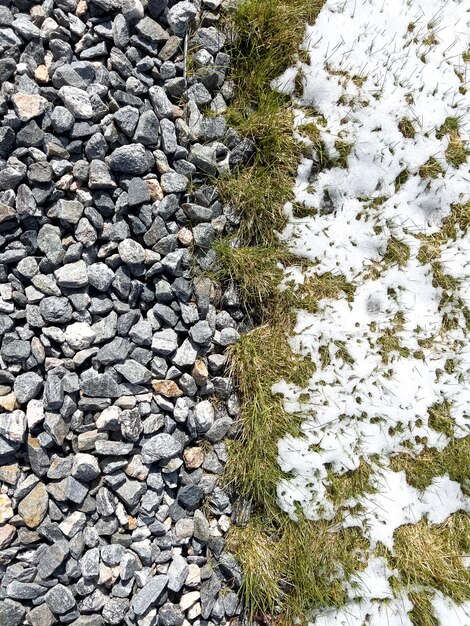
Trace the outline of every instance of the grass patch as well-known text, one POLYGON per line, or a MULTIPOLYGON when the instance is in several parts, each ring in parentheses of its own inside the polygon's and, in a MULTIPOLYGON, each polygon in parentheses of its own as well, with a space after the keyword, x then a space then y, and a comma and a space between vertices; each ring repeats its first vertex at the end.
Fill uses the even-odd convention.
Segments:
POLYGON ((436 132, 436 138, 441 139, 445 136, 458 131, 459 127, 459 120, 454 117, 447 117, 443 124, 439 128, 436 132))
POLYGON ((328 469, 328 481, 327 492, 331 500, 336 504, 340 504, 346 500, 357 497, 365 493, 371 493, 375 490, 370 483, 370 479, 372 474, 372 467, 362 459, 359 467, 353 471, 349 471, 342 475, 338 475, 328 469))
POLYGON ((243 135, 255 141, 257 147, 254 162, 250 167, 234 172, 220 181, 219 189, 224 199, 238 208, 242 219, 239 236, 245 245, 273 245, 276 241, 276 231, 281 231, 286 221, 283 209, 285 202, 292 198, 292 183, 301 153, 301 146, 295 141, 292 131, 293 117, 288 98, 270 89, 270 82, 279 76, 292 63, 303 37, 306 23, 313 23, 324 0, 244 0, 232 14, 227 15, 225 27, 233 32, 233 45, 230 51, 232 63, 231 77, 236 84, 236 94, 229 107, 226 115, 228 123, 243 135))
POLYGON ((431 589, 437 589, 458 603, 470 599, 470 572, 464 565, 461 557, 470 550, 470 520, 465 513, 456 513, 441 524, 431 525, 425 520, 421 520, 418 524, 401 526, 394 533, 394 556, 388 556, 391 565, 399 570, 402 581, 406 586, 420 586, 431 589))
POLYGON ((448 474, 450 479, 460 483, 464 492, 470 492, 470 437, 453 439, 441 452, 434 448, 427 448, 416 457, 409 454, 401 454, 391 458, 391 468, 395 471, 404 471, 409 484, 418 489, 423 490, 430 486, 434 478, 448 474))
POLYGON ((397 334, 403 329, 404 323, 404 318, 403 313, 398 312, 393 319, 391 327, 387 328, 377 339, 377 343, 382 360, 384 364, 389 364, 393 352, 396 353, 405 358, 410 356, 410 349, 401 345, 399 336, 397 334))
POLYGON ((286 413, 283 406, 282 398, 271 393, 271 386, 281 380, 304 387, 312 374, 314 367, 310 360, 300 357, 292 352, 288 342, 288 333, 293 330, 288 318, 276 325, 264 325, 242 336, 241 341, 230 349, 231 372, 240 394, 243 431, 239 440, 229 442, 229 458, 226 470, 227 479, 235 484, 237 491, 244 497, 251 500, 268 518, 276 519, 279 513, 276 498, 277 485, 283 476, 277 461, 278 455, 277 441, 288 433, 299 435, 300 417, 286 413))
POLYGON ((401 188, 407 181, 409 179, 410 175, 409 171, 405 169, 401 171, 398 175, 395 180, 395 191, 398 192, 401 188))
POLYGON ((451 241, 455 241, 459 236, 466 235, 470 227, 470 202, 463 204, 452 204, 450 213, 442 222, 441 228, 435 233, 431 235, 425 235, 421 234, 417 236, 422 242, 417 258, 420 263, 426 264, 439 259, 441 247, 451 241))
POLYGON ((347 598, 343 582, 365 566, 362 557, 368 546, 358 529, 335 530, 331 523, 302 520, 297 523, 284 518, 269 536, 265 531, 266 520, 253 519, 246 530, 232 528, 228 537, 228 546, 241 562, 246 573, 243 585, 243 595, 250 614, 262 623, 274 623, 278 626, 290 626, 295 623, 300 623, 297 619, 299 615, 326 607, 340 606, 346 602, 347 598), (281 605, 283 610, 274 622, 269 617, 278 612, 281 605))

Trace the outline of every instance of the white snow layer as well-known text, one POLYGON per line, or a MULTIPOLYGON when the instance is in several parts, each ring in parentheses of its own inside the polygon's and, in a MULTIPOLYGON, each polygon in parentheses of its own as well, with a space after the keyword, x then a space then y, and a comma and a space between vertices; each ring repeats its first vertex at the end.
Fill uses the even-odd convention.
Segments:
MULTIPOLYGON (((339 509, 327 496, 328 472, 340 474, 357 469, 363 459, 374 467, 372 483, 378 490, 341 504, 345 526, 360 526, 373 549, 379 541, 393 551, 393 532, 403 524, 416 523, 425 516, 432 523, 440 523, 457 510, 470 510, 469 501, 459 484, 446 476, 437 477, 424 492, 407 485, 405 473, 388 469, 390 457, 399 453, 418 454, 427 446, 443 450, 450 438, 430 427, 428 408, 445 401, 450 408, 456 439, 469 435, 470 348, 465 336, 469 304, 470 243, 456 223, 456 238, 440 241, 430 260, 418 256, 424 237, 438 233, 455 205, 470 203, 469 162, 451 164, 445 153, 451 140, 466 147, 469 137, 470 99, 466 91, 470 69, 469 59, 470 5, 469 0, 327 0, 314 26, 308 26, 303 47, 310 61, 290 69, 272 85, 294 97, 297 71, 303 79, 303 94, 296 101, 295 135, 313 154, 301 160, 294 190, 295 202, 286 204, 289 222, 281 237, 294 253, 311 261, 315 274, 330 272, 343 276, 356 288, 353 297, 320 301, 318 313, 299 312, 292 344, 294 350, 310 357, 317 367, 305 390, 280 381, 272 390, 284 396, 286 411, 304 414, 303 438, 286 437, 279 442, 279 464, 289 476, 278 485, 278 504, 295 520, 298 504, 308 519, 333 519, 339 509), (305 125, 314 123, 330 160, 338 156, 338 140, 351 145, 346 167, 318 168, 320 146, 306 136, 305 125), (400 264, 386 256, 387 244, 396 241, 406 244, 410 256, 400 264), (441 263, 441 271, 454 280, 446 292, 434 281, 432 261, 441 263), (426 177, 421 169, 431 158, 440 171, 435 178, 426 177), (438 131, 449 117, 458 126, 457 135, 438 131), (295 218, 295 203, 311 209, 311 217, 295 218), (393 351, 384 352, 384 344, 390 337, 395 343, 393 351), (415 133, 403 131, 403 119, 412 123, 415 133)), ((315 625, 410 626, 408 596, 382 603, 374 599, 392 596, 362 594, 360 602, 352 596, 350 606, 316 617, 315 625)), ((470 625, 470 609, 436 593, 432 604, 442 626, 470 625)), ((388 594, 387 579, 374 559, 367 568, 375 587, 388 594)), ((299 285, 311 276, 297 269, 285 277, 299 285)), ((469 220, 470 204, 461 210, 469 220)))

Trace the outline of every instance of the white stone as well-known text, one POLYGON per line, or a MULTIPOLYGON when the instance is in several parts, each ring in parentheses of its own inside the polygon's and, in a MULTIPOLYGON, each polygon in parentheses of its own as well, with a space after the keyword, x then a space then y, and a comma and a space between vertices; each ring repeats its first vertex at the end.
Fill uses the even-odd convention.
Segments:
POLYGON ((210 401, 206 400, 197 404, 195 411, 195 419, 198 431, 205 432, 209 430, 213 423, 215 414, 214 409, 210 401))
POLYGON ((65 331, 65 340, 70 347, 75 350, 80 350, 88 348, 93 342, 96 337, 96 334, 88 323, 84 322, 76 322, 68 326, 65 331))
POLYGON ((26 409, 26 418, 28 426, 30 430, 40 423, 44 420, 44 405, 42 400, 38 399, 33 399, 28 402, 26 409))

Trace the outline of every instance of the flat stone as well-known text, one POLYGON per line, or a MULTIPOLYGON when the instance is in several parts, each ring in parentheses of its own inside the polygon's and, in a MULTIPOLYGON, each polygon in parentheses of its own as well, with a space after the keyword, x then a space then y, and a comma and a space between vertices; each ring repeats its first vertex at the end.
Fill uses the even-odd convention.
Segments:
POLYGON ((75 200, 67 200, 61 199, 57 204, 56 210, 58 218, 72 224, 77 224, 83 215, 84 207, 82 203, 75 200))
POLYGON ((24 498, 20 502, 18 506, 18 512, 27 526, 30 528, 36 528, 43 521, 48 509, 49 498, 45 487, 43 483, 38 483, 30 493, 24 498))
POLYGON ((27 425, 25 413, 20 410, 15 410, 13 411, 2 415, 0 421, 0 435, 13 442, 23 442, 26 432, 27 425))
POLYGON ((38 564, 38 574, 44 579, 52 575, 65 561, 69 553, 67 541, 65 540, 54 543, 54 544, 45 546, 41 554, 38 564))
POLYGON ((145 367, 136 361, 132 359, 128 359, 123 363, 115 365, 115 369, 129 382, 132 384, 144 384, 148 382, 152 376, 152 373, 145 367))
POLYGON ((171 380, 152 380, 152 386, 153 390, 158 394, 168 398, 177 398, 182 396, 183 394, 182 390, 178 386, 176 382, 171 380))
POLYGON ((98 374, 96 375, 81 381, 81 388, 84 394, 91 397, 116 398, 120 396, 121 392, 118 383, 108 374, 98 374))
POLYGON ((89 119, 93 117, 93 109, 91 104, 90 97, 86 91, 74 87, 64 86, 59 89, 58 95, 64 103, 65 107, 71 112, 76 119, 89 119))
POLYGON ((179 555, 175 555, 171 563, 167 573, 168 579, 168 589, 174 592, 179 592, 183 586, 186 580, 189 570, 188 565, 186 561, 183 557, 179 555))
POLYGON ((168 583, 168 577, 164 575, 154 576, 134 597, 131 606, 136 616, 143 615, 152 605, 158 605, 163 603, 164 592, 168 583))
POLYGON ((73 595, 69 589, 60 583, 50 589, 45 596, 45 601, 50 610, 56 615, 62 615, 74 608, 76 604, 73 595))
POLYGON ((151 463, 163 460, 168 460, 175 457, 181 453, 182 447, 181 443, 171 435, 165 433, 161 433, 152 437, 143 443, 142 450, 142 459, 144 463, 151 463))
POLYGON ((46 99, 40 95, 32 94, 17 93, 12 98, 13 105, 16 113, 21 122, 27 122, 36 117, 40 116, 46 109, 48 103, 46 99))
POLYGON ((55 271, 54 275, 58 284, 62 287, 65 287, 77 289, 86 286, 88 282, 87 268, 86 264, 82 259, 76 262, 67 264, 55 271))

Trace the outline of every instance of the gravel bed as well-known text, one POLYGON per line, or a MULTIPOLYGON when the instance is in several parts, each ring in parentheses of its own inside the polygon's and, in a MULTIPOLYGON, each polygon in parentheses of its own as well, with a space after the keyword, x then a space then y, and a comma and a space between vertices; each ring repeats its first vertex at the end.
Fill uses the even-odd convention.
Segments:
POLYGON ((217 27, 221 0, 42 0, 0 0, 0 622, 2 626, 69 624, 77 626, 127 625, 162 626, 237 624, 242 609, 236 593, 242 580, 239 565, 225 549, 224 536, 233 520, 231 498, 220 482, 227 454, 224 438, 237 434, 238 403, 225 369, 225 348, 238 340, 237 326, 243 317, 234 288, 220 293, 202 271, 213 266, 212 240, 237 226, 234 209, 223 204, 208 180, 249 160, 254 146, 227 127, 223 115, 234 88, 226 78, 229 63, 224 35, 217 27))

